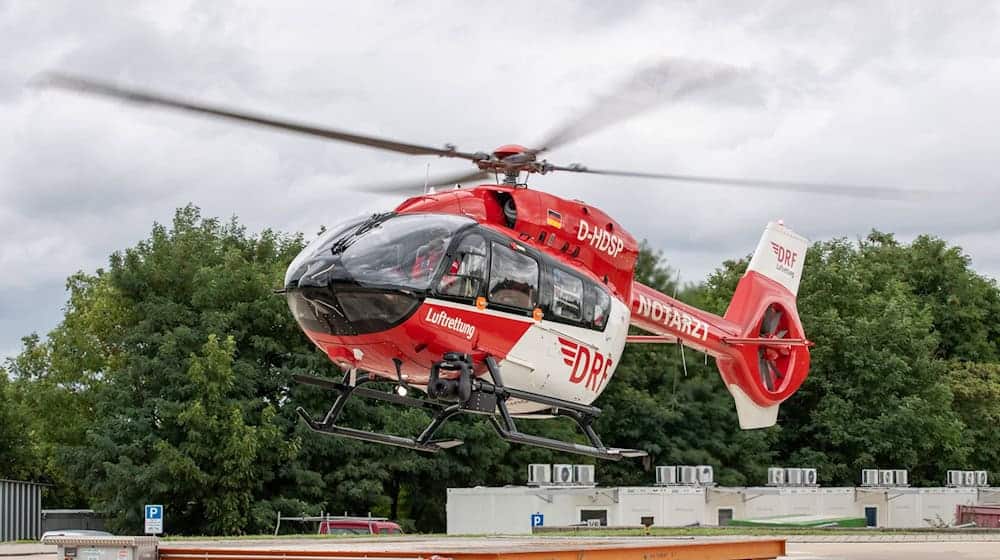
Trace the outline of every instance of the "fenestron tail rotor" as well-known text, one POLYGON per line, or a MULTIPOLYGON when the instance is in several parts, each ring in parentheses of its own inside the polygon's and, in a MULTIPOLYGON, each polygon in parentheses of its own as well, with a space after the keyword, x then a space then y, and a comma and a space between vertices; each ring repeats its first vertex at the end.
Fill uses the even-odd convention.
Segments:
MULTIPOLYGON (((758 350, 758 365, 761 378, 768 391, 775 391, 784 375, 778 368, 777 361, 782 357, 787 356, 790 350, 779 346, 762 345, 758 350)), ((781 339, 786 337, 788 330, 783 328, 779 330, 784 313, 776 305, 769 305, 762 318, 759 333, 761 339, 781 339)))

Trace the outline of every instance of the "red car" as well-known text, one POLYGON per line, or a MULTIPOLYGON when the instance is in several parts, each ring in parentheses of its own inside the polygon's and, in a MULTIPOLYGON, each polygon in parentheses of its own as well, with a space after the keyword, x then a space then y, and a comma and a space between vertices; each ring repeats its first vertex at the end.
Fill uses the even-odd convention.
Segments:
POLYGON ((342 518, 322 521, 319 525, 318 534, 343 535, 400 535, 404 533, 399 525, 383 518, 342 518))

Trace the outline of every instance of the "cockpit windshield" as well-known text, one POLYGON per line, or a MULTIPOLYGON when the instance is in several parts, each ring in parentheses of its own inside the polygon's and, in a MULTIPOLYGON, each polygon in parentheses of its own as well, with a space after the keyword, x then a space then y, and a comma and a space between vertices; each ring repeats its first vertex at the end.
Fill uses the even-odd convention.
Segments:
POLYGON ((367 227, 361 226, 353 242, 347 240, 340 258, 352 278, 363 285, 388 285, 420 290, 427 289, 455 233, 464 227, 475 224, 474 220, 464 217, 451 215, 403 214, 367 227))
POLYGON ((372 219, 377 216, 358 216, 322 232, 301 251, 290 264, 286 272, 284 282, 286 286, 298 276, 303 265, 322 252, 328 252, 331 246, 343 238, 352 234, 361 223, 372 219))
POLYGON ((454 234, 462 228, 475 224, 474 220, 460 216, 437 214, 399 214, 387 213, 353 220, 330 230, 311 243, 292 263, 286 275, 286 287, 293 283, 303 285, 297 280, 305 274, 311 279, 315 274, 341 268, 341 272, 334 276, 355 282, 363 286, 388 286, 420 290, 428 288, 454 234))

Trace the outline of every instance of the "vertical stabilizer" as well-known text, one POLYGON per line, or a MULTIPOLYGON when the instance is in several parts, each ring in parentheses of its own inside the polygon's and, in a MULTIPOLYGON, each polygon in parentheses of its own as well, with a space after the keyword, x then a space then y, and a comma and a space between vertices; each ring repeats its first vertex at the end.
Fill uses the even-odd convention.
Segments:
POLYGON ((725 318, 743 327, 742 337, 732 343, 738 347, 741 359, 718 359, 717 363, 721 374, 735 402, 741 428, 746 429, 768 427, 776 423, 779 404, 794 392, 806 378, 809 366, 808 344, 797 311, 796 302, 808 241, 778 222, 772 222, 767 225, 748 266, 736 289, 725 318))

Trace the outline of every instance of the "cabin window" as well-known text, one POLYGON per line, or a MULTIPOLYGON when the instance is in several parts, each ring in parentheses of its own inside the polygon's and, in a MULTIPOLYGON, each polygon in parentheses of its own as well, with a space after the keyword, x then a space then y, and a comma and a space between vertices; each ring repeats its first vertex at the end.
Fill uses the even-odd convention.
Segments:
POLYGON ((487 248, 485 239, 477 234, 470 234, 461 241, 453 252, 450 262, 442 277, 438 287, 438 292, 442 295, 466 299, 472 299, 478 295, 486 276, 487 248))
POLYGON ((532 309, 536 306, 538 289, 539 266, 536 260, 528 255, 498 243, 494 242, 492 246, 492 252, 488 298, 491 303, 523 309, 532 309))
POLYGON ((558 268, 553 268, 553 290, 552 311, 555 316, 568 320, 578 322, 582 320, 583 311, 584 289, 583 280, 558 268))
POLYGON ((589 325, 599 330, 603 330, 607 322, 611 308, 610 296, 601 288, 597 285, 588 283, 584 311, 585 316, 584 321, 589 325))

